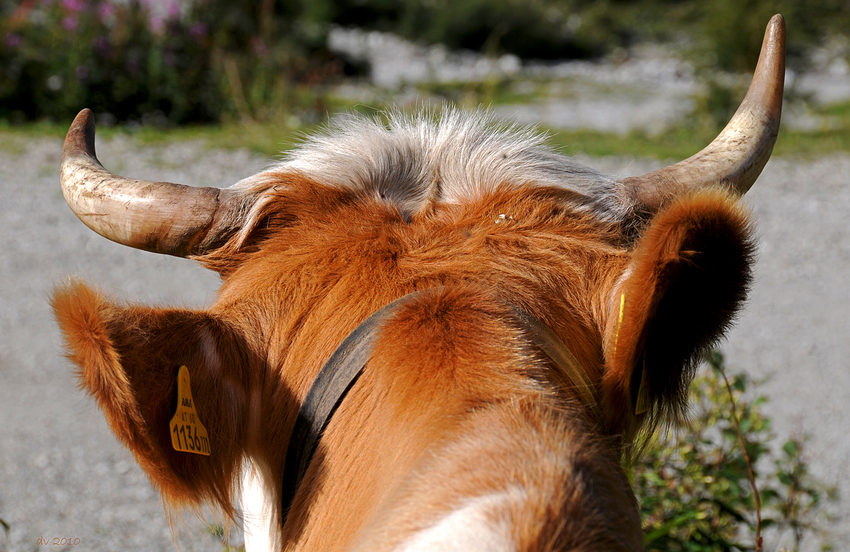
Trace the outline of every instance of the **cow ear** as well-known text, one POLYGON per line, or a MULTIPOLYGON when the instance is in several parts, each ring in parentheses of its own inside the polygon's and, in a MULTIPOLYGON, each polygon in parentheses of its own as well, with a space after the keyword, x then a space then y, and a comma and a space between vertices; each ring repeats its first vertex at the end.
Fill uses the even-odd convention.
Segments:
POLYGON ((718 190, 708 190, 680 198, 654 216, 635 245, 630 263, 613 292, 604 337, 605 369, 602 384, 602 404, 612 431, 623 434, 628 443, 644 421, 681 417, 686 406, 687 392, 695 366, 701 355, 719 339, 730 324, 748 290, 754 253, 753 233, 747 214, 733 196, 718 190))
POLYGON ((195 504, 207 499, 218 503, 227 514, 234 515, 230 493, 243 453, 246 397, 249 386, 251 360, 244 354, 248 349, 233 330, 210 314, 203 312, 114 304, 79 281, 56 289, 52 301, 55 316, 64 335, 68 356, 77 366, 80 385, 94 397, 116 435, 134 454, 137 460, 166 499, 174 505, 195 504), (170 422, 177 405, 177 375, 181 366, 188 367, 192 395, 197 417, 208 433, 210 456, 174 450, 172 443, 170 422))

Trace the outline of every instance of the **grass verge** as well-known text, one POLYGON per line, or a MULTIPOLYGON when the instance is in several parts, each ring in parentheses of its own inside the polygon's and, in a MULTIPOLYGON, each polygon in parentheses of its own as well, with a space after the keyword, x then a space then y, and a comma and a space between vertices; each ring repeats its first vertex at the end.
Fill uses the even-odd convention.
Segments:
MULTIPOLYGON (((184 141, 202 141, 211 149, 247 149, 269 157, 274 157, 290 148, 319 127, 319 124, 301 124, 290 119, 284 122, 270 123, 241 123, 235 122, 211 126, 193 126, 166 128, 117 126, 113 127, 98 127, 98 138, 108 139, 116 135, 131 135, 141 144, 166 144, 184 141)), ((638 132, 624 135, 588 130, 563 130, 540 127, 550 135, 549 143, 567 155, 623 156, 678 160, 686 158, 702 149, 713 139, 715 132, 682 126, 659 135, 649 135, 638 132)), ((814 114, 827 121, 823 128, 809 133, 782 128, 773 155, 809 158, 836 153, 850 152, 850 101, 817 109, 814 114)), ((16 126, 0 123, 0 149, 15 151, 22 140, 37 137, 63 138, 68 128, 66 124, 40 122, 16 126)), ((362 111, 375 112, 380 111, 361 107, 362 111)))

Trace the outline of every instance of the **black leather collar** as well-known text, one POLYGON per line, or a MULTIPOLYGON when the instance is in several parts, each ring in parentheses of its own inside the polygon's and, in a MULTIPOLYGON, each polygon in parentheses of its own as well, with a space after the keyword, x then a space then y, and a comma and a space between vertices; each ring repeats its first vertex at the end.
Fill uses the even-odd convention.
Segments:
POLYGON ((281 520, 285 521, 295 495, 317 447, 321 435, 333 414, 361 373, 371 354, 373 343, 382 322, 401 304, 410 300, 425 290, 420 290, 401 297, 372 314, 347 336, 322 367, 307 394, 298 412, 289 443, 283 475, 281 520))
MULTIPOLYGON (((323 366, 308 392, 298 412, 289 443, 284 467, 281 500, 281 523, 285 522, 296 493, 318 445, 319 440, 331 417, 361 373, 371 354, 373 344, 383 322, 402 304, 422 294, 425 290, 419 290, 403 296, 375 312, 354 329, 343 341, 323 366)), ((518 307, 509 304, 521 326, 538 348, 556 364, 572 383, 573 389, 595 416, 600 416, 596 392, 587 374, 560 338, 548 327, 533 315, 518 307)))

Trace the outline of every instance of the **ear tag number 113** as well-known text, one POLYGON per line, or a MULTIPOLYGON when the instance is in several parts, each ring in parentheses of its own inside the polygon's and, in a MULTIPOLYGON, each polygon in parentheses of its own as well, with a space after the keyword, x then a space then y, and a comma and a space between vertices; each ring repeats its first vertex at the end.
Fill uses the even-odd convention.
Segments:
POLYGON ((210 443, 206 429, 200 421, 197 414, 191 392, 189 373, 187 366, 180 366, 177 378, 178 388, 177 407, 176 411, 170 422, 170 431, 173 448, 179 451, 210 456, 210 443))

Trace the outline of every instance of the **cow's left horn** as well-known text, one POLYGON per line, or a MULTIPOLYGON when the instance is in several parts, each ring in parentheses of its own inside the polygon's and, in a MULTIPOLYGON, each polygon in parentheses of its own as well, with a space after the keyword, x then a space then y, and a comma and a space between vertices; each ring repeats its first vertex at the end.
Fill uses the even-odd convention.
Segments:
POLYGON ((638 177, 629 177, 621 181, 639 209, 654 212, 667 200, 685 190, 720 184, 742 194, 751 187, 768 161, 777 137, 780 122, 785 74, 785 23, 782 15, 775 15, 768 24, 754 76, 745 98, 731 120, 719 135, 702 151, 685 160, 638 177))
POLYGON ((236 198, 229 190, 206 187, 193 187, 165 182, 153 182, 130 179, 112 174, 101 165, 96 156, 94 142, 95 128, 92 110, 84 109, 75 118, 64 141, 61 168, 61 184, 66 201, 77 216, 90 228, 99 234, 121 244, 153 252, 184 257, 201 254, 221 244, 222 240, 231 233, 233 203, 236 198))

